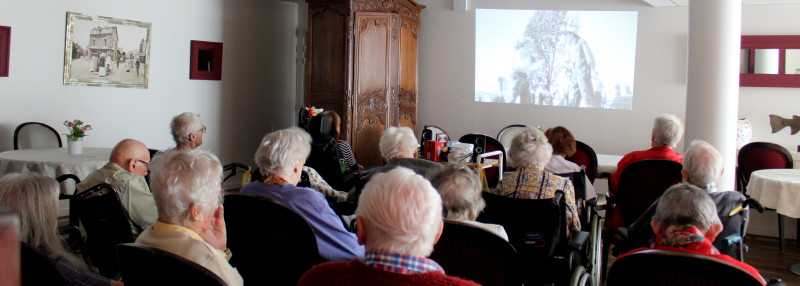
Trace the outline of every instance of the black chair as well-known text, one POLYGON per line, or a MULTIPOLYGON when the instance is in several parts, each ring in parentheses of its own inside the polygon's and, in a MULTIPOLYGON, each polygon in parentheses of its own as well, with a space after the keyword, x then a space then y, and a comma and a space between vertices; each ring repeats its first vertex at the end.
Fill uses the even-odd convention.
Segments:
POLYGON ((447 274, 476 282, 482 285, 522 285, 522 265, 515 249, 511 244, 495 234, 475 226, 465 223, 445 220, 443 232, 439 240, 434 246, 434 250, 430 257, 442 266, 447 274))
POLYGON ((225 196, 224 202, 227 233, 227 244, 233 254, 230 264, 236 268, 248 284, 255 285, 295 285, 304 272, 321 262, 315 236, 311 228, 302 216, 290 208, 273 200, 256 196, 240 194, 230 194, 225 196))
POLYGON ((743 286, 750 285, 762 285, 759 279, 748 272, 728 262, 711 257, 695 254, 662 250, 650 249, 625 256, 615 261, 610 270, 606 285, 612 286, 617 285, 739 285, 743 286))
POLYGON ((228 285, 220 277, 211 271, 196 263, 167 251, 140 244, 132 243, 125 243, 117 246, 116 251, 119 261, 120 269, 124 283, 131 286, 142 285, 146 286, 161 285, 228 285))
POLYGON ((682 164, 673 161, 665 160, 644 160, 634 163, 626 167, 622 172, 620 177, 614 202, 620 210, 625 226, 629 225, 634 221, 639 218, 643 212, 672 185, 682 182, 682 164))
MULTIPOLYGON (((623 170, 619 180, 615 197, 608 197, 606 217, 607 221, 620 221, 622 225, 613 225, 604 230, 603 255, 603 264, 606 265, 614 235, 617 231, 617 227, 628 226, 641 216, 650 206, 659 197, 671 186, 682 182, 682 163, 666 160, 643 160, 629 165, 623 170)), ((609 191, 611 188, 611 184, 609 179, 609 191)))
MULTIPOLYGON (((502 161, 503 163, 507 162, 506 158, 505 149, 499 141, 487 135, 481 134, 467 134, 460 137, 459 142, 475 144, 473 155, 473 159, 476 154, 481 154, 496 151, 502 151, 502 161), (479 145, 485 145, 485 149, 481 150, 478 150, 479 145)), ((483 170, 488 183, 488 187, 492 188, 496 187, 500 180, 503 170, 498 166, 493 166, 483 170)))
MULTIPOLYGON (((80 223, 78 217, 72 205, 73 203, 72 199, 77 191, 76 188, 72 195, 68 195, 61 193, 59 195, 59 200, 68 200, 70 206, 68 219, 68 223, 58 228, 59 232, 62 236, 66 235, 67 237, 66 241, 70 251, 82 253, 81 254, 84 260, 88 265, 91 265, 85 245, 84 239, 80 230, 80 223)), ((81 181, 75 174, 64 174, 57 177, 56 179, 60 184, 68 180, 73 180, 75 186, 81 181)))
POLYGON ((222 182, 224 183, 226 181, 232 177, 239 173, 245 174, 249 174, 251 169, 250 166, 244 165, 246 164, 238 163, 234 162, 234 163, 227 164, 223 166, 223 173, 227 173, 223 178, 222 182))
POLYGON ((580 141, 576 141, 576 152, 571 156, 565 158, 565 159, 585 168, 585 173, 592 185, 598 176, 598 161, 597 156, 594 150, 588 145, 580 141))
POLYGON ((330 117, 319 115, 311 118, 307 130, 312 138, 311 153, 306 161, 305 165, 315 169, 326 182, 335 190, 347 190, 352 187, 353 181, 351 174, 353 170, 349 170, 339 147, 337 140, 330 135, 330 117))
POLYGON ((581 171, 568 173, 556 174, 558 176, 566 178, 572 182, 576 201, 576 206, 580 215, 580 221, 582 226, 589 225, 589 223, 591 212, 586 208, 596 205, 596 197, 590 204, 585 200, 586 192, 586 184, 590 182, 585 181, 587 176, 585 171, 582 167, 581 171))
POLYGON ((133 242, 134 238, 131 226, 135 227, 140 233, 142 228, 132 221, 128 213, 121 203, 116 189, 111 184, 98 184, 74 196, 72 200, 71 208, 80 220, 86 233, 86 248, 91 264, 99 268, 99 274, 112 279, 117 277, 119 273, 119 267, 115 249, 117 244, 133 242))
POLYGON ((28 286, 49 285, 67 285, 67 281, 63 277, 58 269, 54 260, 45 252, 34 247, 30 246, 25 243, 20 243, 20 255, 21 277, 22 285, 28 286))
MULTIPOLYGON (((746 188, 749 182, 751 173, 758 170, 767 169, 793 169, 793 160, 791 155, 788 150, 781 146, 773 143, 763 142, 752 142, 742 147, 739 152, 738 156, 737 179, 737 189, 744 194, 746 194, 746 188)), ((785 216, 778 213, 779 243, 779 248, 782 252, 784 247, 785 216)), ((797 220, 797 225, 800 230, 800 220, 797 220)), ((800 240, 796 241, 800 246, 800 240)))
POLYGON ((583 231, 574 235, 569 242, 565 195, 559 190, 553 198, 532 200, 528 199, 516 199, 484 192, 483 197, 487 203, 483 213, 478 217, 478 221, 503 225, 509 237, 509 241, 517 251, 525 271, 524 284, 536 285, 547 283, 558 283, 565 282, 573 275, 582 276, 586 274, 570 274, 574 270, 582 271, 575 267, 589 233, 583 231))
POLYGON ((26 122, 17 126, 14 132, 13 139, 13 144, 14 150, 25 149, 59 148, 63 146, 61 138, 58 132, 53 128, 46 124, 38 122, 26 122))

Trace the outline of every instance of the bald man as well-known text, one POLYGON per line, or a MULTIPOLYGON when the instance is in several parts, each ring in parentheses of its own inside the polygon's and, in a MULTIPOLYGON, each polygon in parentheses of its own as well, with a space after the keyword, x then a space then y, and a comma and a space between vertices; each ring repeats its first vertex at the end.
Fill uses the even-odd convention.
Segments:
POLYGON ((131 218, 138 226, 130 225, 135 236, 140 232, 139 226, 143 228, 154 223, 158 215, 156 206, 152 195, 144 177, 148 174, 148 167, 150 160, 149 149, 142 143, 133 139, 124 139, 113 148, 108 163, 101 168, 92 172, 75 187, 81 192, 98 184, 105 183, 112 184, 117 190, 123 207, 128 211, 131 218))

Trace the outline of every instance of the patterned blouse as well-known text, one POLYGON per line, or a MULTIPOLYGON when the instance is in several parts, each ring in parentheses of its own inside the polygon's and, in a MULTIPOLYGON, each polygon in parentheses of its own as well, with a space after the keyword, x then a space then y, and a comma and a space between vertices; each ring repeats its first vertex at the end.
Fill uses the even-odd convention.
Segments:
POLYGON ((505 177, 498 185, 496 189, 490 190, 490 192, 508 197, 527 199, 548 199, 554 197, 556 192, 561 189, 565 195, 568 228, 573 232, 578 232, 581 228, 575 200, 575 192, 572 184, 569 180, 546 171, 542 168, 538 167, 522 167, 509 176, 505 177))

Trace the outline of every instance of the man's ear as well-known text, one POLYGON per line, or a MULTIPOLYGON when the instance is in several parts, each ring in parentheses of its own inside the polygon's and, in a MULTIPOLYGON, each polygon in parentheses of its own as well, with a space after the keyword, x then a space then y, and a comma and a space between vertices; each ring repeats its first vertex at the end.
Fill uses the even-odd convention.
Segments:
POLYGON ((440 221, 440 225, 438 229, 438 232, 434 241, 434 246, 437 242, 438 243, 439 240, 443 231, 443 227, 444 221, 442 221, 444 220, 440 221))
POLYGON ((706 239, 713 242, 716 238, 722 231, 724 227, 720 224, 713 224, 705 231, 704 235, 706 239))
POLYGON ((129 159, 127 163, 127 168, 125 168, 128 172, 132 172, 134 169, 137 162, 137 160, 135 159, 129 159))
POLYGON ((654 234, 659 235, 663 231, 659 222, 655 220, 651 220, 651 226, 654 232, 654 234))
POLYGON ((366 244, 366 232, 362 218, 358 217, 356 217, 356 224, 357 232, 358 242, 361 246, 366 244))
POLYGON ((197 139, 197 135, 196 137, 195 133, 193 133, 189 135, 189 141, 191 142, 195 142, 197 139))
POLYGON ((189 208, 190 218, 193 221, 200 221, 202 218, 201 214, 198 207, 193 203, 192 203, 189 208))
POLYGON ((681 170, 681 173, 683 178, 685 182, 691 184, 690 180, 689 179, 688 172, 685 168, 681 170))

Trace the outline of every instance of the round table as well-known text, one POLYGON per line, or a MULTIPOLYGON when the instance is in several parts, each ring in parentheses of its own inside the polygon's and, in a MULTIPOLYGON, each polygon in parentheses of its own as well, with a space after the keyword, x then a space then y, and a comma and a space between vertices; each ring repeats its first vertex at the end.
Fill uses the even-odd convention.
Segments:
MULTIPOLYGON (((756 199, 766 208, 775 209, 778 214, 791 217, 796 219, 800 218, 800 169, 765 169, 752 172, 748 183, 747 190, 751 197, 756 199)), ((789 269, 794 273, 800 276, 800 264, 794 264, 789 269)))
POLYGON ((55 178, 56 177, 65 174, 73 174, 82 179, 86 177, 91 172, 102 167, 108 162, 111 148, 88 148, 83 148, 83 154, 72 155, 67 152, 67 148, 35 149, 29 149, 8 151, 0 153, 0 175, 15 172, 34 172, 55 178))

